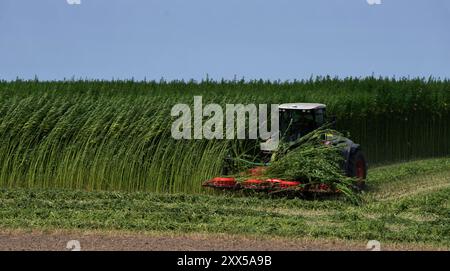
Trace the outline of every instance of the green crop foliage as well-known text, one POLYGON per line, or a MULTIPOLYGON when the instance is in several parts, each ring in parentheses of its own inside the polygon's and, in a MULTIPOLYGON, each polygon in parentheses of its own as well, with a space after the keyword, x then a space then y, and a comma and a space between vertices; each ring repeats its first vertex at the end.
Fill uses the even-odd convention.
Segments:
POLYGON ((240 146, 241 142, 225 140, 175 140, 171 138, 170 130, 173 119, 170 115, 171 107, 178 103, 192 104, 194 95, 203 95, 203 104, 212 103, 269 104, 293 102, 318 102, 328 104, 328 113, 337 117, 337 130, 349 134, 352 139, 361 144, 371 165, 427 157, 444 156, 450 154, 450 80, 418 79, 357 78, 337 79, 327 77, 295 82, 239 81, 168 82, 100 81, 62 81, 52 82, 26 81, 0 82, 0 187, 66 188, 92 190, 105 190, 175 192, 195 193, 202 191, 201 182, 220 174, 227 151, 240 146))

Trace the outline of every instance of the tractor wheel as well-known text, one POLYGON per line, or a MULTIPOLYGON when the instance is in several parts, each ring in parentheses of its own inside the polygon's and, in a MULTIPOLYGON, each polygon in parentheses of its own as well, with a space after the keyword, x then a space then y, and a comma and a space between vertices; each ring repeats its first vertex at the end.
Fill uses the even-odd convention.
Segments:
POLYGON ((355 187, 357 190, 363 190, 365 187, 365 180, 367 176, 367 166, 366 159, 362 151, 358 150, 352 154, 349 159, 348 170, 348 174, 350 177, 354 177, 356 178, 355 187))

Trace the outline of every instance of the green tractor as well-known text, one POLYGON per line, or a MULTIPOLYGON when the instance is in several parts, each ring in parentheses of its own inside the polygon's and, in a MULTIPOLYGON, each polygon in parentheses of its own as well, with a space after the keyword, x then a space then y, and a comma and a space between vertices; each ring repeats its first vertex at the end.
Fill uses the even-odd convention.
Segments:
MULTIPOLYGON (((283 138, 284 142, 288 143, 289 148, 295 148, 298 140, 305 135, 326 125, 335 125, 335 118, 327 118, 326 109, 326 105, 317 103, 289 103, 279 105, 279 131, 283 138)), ((269 165, 273 153, 278 150, 272 146, 272 138, 261 144, 260 153, 259 157, 262 162, 258 163, 251 161, 240 160, 254 166, 250 171, 253 177, 243 182, 238 182, 234 177, 217 177, 204 182, 203 186, 221 189, 238 189, 271 190, 277 190, 299 186, 303 182, 300 180, 284 180, 276 179, 260 180, 257 178, 265 166, 269 165)), ((355 178, 354 188, 361 190, 365 188, 365 181, 367 174, 368 164, 360 146, 349 139, 339 135, 327 135, 327 138, 323 140, 323 144, 339 145, 341 149, 341 153, 343 157, 342 169, 347 176, 355 178)), ((329 192, 329 186, 318 186, 313 189, 316 192, 329 192)), ((225 166, 224 171, 224 175, 228 175, 230 168, 225 166)), ((229 161, 235 158, 229 157, 229 161)))

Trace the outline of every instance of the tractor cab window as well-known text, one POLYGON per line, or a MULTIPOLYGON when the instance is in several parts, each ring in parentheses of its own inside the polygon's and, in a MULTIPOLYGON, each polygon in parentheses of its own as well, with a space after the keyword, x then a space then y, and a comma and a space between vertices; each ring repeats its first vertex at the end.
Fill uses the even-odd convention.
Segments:
POLYGON ((293 141, 308 133, 312 131, 316 128, 314 112, 310 110, 291 110, 285 109, 280 111, 280 123, 281 133, 285 138, 285 139, 289 141, 293 141))
POLYGON ((325 110, 323 109, 317 109, 315 112, 315 118, 317 126, 319 127, 325 124, 326 120, 325 119, 325 110))

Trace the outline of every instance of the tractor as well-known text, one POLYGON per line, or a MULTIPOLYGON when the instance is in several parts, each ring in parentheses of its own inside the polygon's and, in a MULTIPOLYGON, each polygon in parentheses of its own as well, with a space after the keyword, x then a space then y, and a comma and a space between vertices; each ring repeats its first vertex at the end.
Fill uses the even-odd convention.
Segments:
MULTIPOLYGON (((202 186, 224 190, 237 190, 246 189, 262 191, 271 193, 296 189, 301 186, 303 180, 263 179, 259 178, 270 163, 270 157, 277 149, 269 148, 271 139, 261 144, 259 150, 259 154, 260 162, 248 161, 240 159, 240 162, 248 163, 251 167, 248 171, 252 177, 244 181, 239 181, 234 177, 227 176, 230 172, 230 167, 225 165, 223 173, 224 177, 216 177, 204 182, 202 186)), ((279 105, 279 131, 283 141, 289 144, 290 148, 294 148, 301 137, 315 130, 325 126, 335 126, 336 121, 334 117, 328 118, 326 112, 326 105, 318 103, 289 103, 279 105)), ((322 144, 330 144, 335 145, 339 144, 343 158, 342 169, 348 177, 353 177, 355 180, 353 188, 360 191, 364 189, 368 166, 366 159, 359 144, 355 143, 346 137, 330 135, 324 139, 322 144)), ((318 185, 308 186, 307 191, 302 192, 325 193, 333 193, 340 192, 331 189, 327 184, 316 184, 318 185)), ((235 158, 229 156, 227 160, 233 162, 235 158)))

